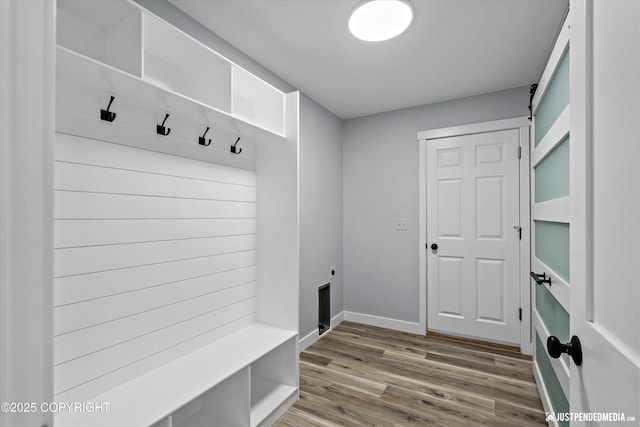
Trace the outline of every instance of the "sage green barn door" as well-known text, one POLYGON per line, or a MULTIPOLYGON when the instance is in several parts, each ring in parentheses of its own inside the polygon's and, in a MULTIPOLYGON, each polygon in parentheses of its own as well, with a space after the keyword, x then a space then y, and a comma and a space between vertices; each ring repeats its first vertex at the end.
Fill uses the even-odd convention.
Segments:
POLYGON ((570 154, 571 150, 569 88, 569 24, 565 22, 544 72, 532 102, 533 124, 532 128, 531 161, 532 190, 531 195, 532 241, 531 280, 534 305, 532 313, 534 329, 533 341, 534 351, 534 371, 545 410, 549 412, 560 413, 569 411, 569 376, 570 368, 568 356, 564 355, 559 358, 553 358, 548 355, 546 347, 547 339, 553 335, 563 343, 568 342, 570 334, 570 295, 571 283, 570 266, 571 206, 570 181, 570 154))

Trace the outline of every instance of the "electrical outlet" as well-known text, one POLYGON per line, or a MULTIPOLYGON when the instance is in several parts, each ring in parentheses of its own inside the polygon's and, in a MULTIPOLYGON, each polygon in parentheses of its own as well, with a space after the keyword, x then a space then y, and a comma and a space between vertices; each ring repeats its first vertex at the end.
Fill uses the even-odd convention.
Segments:
POLYGON ((408 229, 408 222, 407 218, 397 218, 395 223, 395 227, 396 231, 407 231, 408 229))
POLYGON ((336 276, 336 267, 334 266, 330 268, 330 276, 331 278, 335 278, 336 276))

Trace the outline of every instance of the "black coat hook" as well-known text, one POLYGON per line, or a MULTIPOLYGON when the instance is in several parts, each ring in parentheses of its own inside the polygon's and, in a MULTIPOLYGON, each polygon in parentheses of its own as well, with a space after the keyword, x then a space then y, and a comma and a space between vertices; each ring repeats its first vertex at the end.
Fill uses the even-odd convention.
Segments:
POLYGON ((170 114, 166 113, 165 117, 161 125, 157 125, 157 134, 165 136, 169 135, 169 134, 171 130, 170 128, 165 128, 164 125, 170 114))
POLYGON ((239 154, 242 152, 242 148, 238 149, 236 148, 238 141, 239 143, 240 138, 239 136, 234 144, 235 145, 230 146, 230 149, 231 153, 238 154, 239 154))
POLYGON ((211 143, 211 139, 208 140, 208 143, 205 142, 205 137, 210 128, 208 127, 207 127, 204 133, 200 138, 199 136, 199 144, 205 146, 209 146, 211 143))
POLYGON ((116 116, 116 113, 112 112, 109 111, 111 105, 114 100, 114 96, 110 96, 110 100, 106 110, 102 109, 101 109, 100 114, 100 118, 104 121, 113 122, 116 116))

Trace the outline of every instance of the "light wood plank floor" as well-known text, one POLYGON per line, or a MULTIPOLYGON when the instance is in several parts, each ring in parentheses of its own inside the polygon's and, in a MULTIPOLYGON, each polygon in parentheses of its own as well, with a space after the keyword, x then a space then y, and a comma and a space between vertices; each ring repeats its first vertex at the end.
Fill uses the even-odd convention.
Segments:
POLYGON ((276 423, 276 427, 332 426, 402 426, 407 425, 452 426, 545 426, 545 416, 532 374, 532 358, 509 350, 439 337, 414 335, 344 321, 300 355, 300 400, 276 423))

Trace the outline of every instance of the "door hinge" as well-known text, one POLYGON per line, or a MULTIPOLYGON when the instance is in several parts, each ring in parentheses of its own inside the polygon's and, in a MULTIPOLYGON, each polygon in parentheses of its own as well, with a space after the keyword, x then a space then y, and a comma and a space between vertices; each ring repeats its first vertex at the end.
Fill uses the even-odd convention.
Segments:
POLYGON ((521 159, 522 153, 522 148, 520 145, 518 148, 518 159, 521 159))
POLYGON ((519 233, 519 240, 523 239, 522 238, 522 227, 518 226, 514 226, 513 228, 519 233))
POLYGON ((519 320, 522 321, 522 308, 519 308, 519 320))

